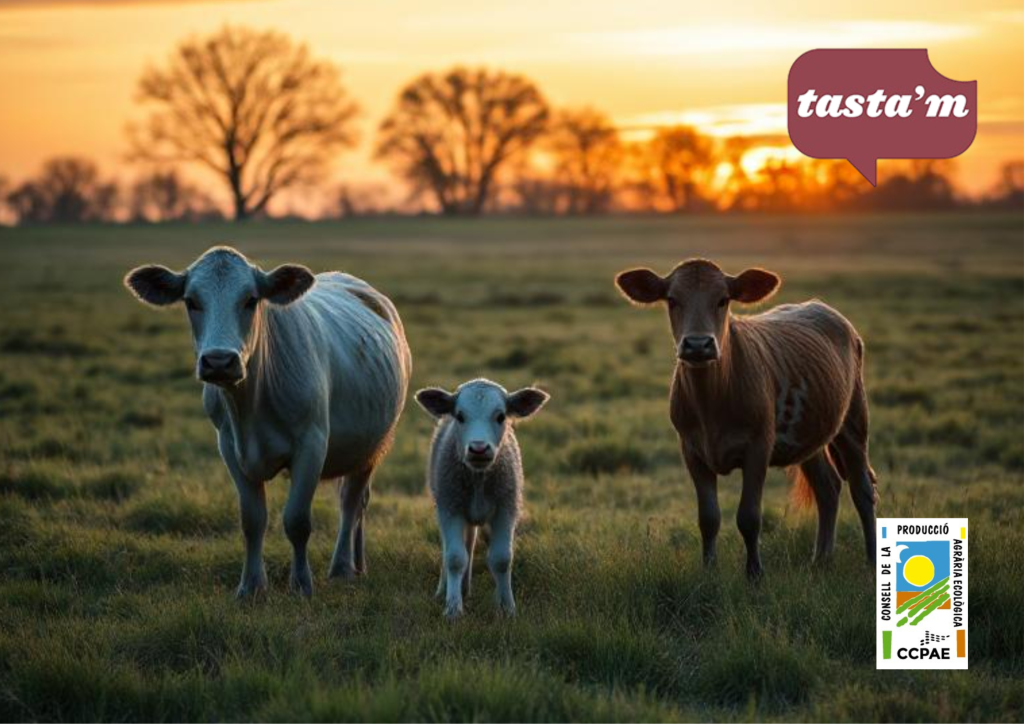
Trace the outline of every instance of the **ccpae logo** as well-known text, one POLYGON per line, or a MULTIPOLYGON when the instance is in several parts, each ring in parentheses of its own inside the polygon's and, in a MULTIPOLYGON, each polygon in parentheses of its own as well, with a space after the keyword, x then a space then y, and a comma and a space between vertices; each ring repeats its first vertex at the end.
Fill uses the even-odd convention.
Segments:
POLYGON ((877 651, 876 663, 878 669, 968 669, 967 644, 967 526, 967 519, 888 518, 877 520, 877 586, 878 590, 877 651))

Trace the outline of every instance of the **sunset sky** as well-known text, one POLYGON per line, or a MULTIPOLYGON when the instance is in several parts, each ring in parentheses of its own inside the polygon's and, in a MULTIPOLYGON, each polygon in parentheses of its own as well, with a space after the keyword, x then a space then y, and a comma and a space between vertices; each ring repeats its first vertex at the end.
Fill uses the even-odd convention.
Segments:
POLYGON ((388 182, 388 172, 370 160, 369 147, 377 124, 401 86, 422 71, 443 69, 455 63, 496 67, 528 74, 556 106, 593 105, 627 129, 684 121, 712 134, 784 134, 786 81, 789 66, 804 51, 819 47, 925 47, 939 72, 956 80, 979 81, 979 133, 973 146, 958 161, 957 184, 975 194, 992 188, 1001 160, 1024 158, 1024 13, 1019 2, 920 0, 857 3, 855 8, 804 0, 749 3, 625 0, 482 2, 475 0, 328 2, 313 0, 262 0, 254 2, 175 2, 168 0, 47 1, 0 0, 0 172, 15 182, 34 172, 45 157, 71 153, 94 157, 106 172, 130 175, 135 171, 123 161, 126 123, 138 114, 133 104, 134 84, 146 63, 162 63, 183 36, 212 31, 227 23, 279 30, 309 44, 314 54, 340 63, 349 90, 362 107, 360 148, 341 158, 337 179, 388 182))

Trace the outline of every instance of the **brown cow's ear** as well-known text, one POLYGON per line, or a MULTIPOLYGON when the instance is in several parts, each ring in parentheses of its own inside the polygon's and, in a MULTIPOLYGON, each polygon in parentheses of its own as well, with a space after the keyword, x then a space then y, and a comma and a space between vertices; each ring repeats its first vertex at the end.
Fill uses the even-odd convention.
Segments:
POLYGON ((177 273, 163 266, 157 265, 149 265, 136 268, 127 274, 124 279, 125 286, 140 300, 148 304, 156 306, 164 306, 172 304, 181 300, 184 294, 186 278, 185 273, 177 273))
POLYGON ((506 409, 509 415, 516 418, 523 419, 530 417, 540 410, 550 398, 549 394, 542 390, 532 387, 528 387, 519 390, 509 395, 506 402, 506 409))
POLYGON ((650 269, 635 269, 622 272, 616 276, 615 282, 620 291, 631 301, 638 304, 651 304, 663 300, 666 293, 666 281, 650 269))
POLYGON ((288 305, 302 297, 315 283, 315 277, 309 269, 301 265, 287 264, 278 267, 270 272, 259 272, 258 281, 260 295, 272 303, 279 305, 288 305))
POLYGON ((432 387, 421 389, 416 393, 415 398, 418 404, 427 412, 436 418, 440 418, 453 412, 455 404, 455 396, 441 388, 432 387))
POLYGON ((781 282, 780 278, 772 272, 759 268, 744 270, 738 277, 727 277, 730 298, 741 303, 754 303, 766 300, 774 294, 781 282))

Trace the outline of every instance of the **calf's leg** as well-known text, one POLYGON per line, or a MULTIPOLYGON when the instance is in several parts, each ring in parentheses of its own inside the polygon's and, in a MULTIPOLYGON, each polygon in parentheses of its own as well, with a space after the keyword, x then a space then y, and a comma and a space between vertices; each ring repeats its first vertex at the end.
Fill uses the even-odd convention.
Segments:
POLYGON ((355 549, 356 545, 356 529, 363 513, 364 497, 372 477, 373 468, 345 476, 340 492, 341 519, 338 538, 329 571, 329 578, 353 579, 357 572, 355 549))
POLYGON ((763 572, 759 550, 759 538, 762 522, 762 494, 768 466, 768 456, 760 452, 755 452, 747 457, 743 470, 743 480, 741 496, 737 512, 737 524, 745 542, 747 553, 746 573, 751 580, 758 580, 763 572))
POLYGON ((446 585, 444 615, 451 620, 463 614, 462 584, 469 559, 465 544, 467 522, 461 516, 438 512, 439 522, 444 549, 443 569, 446 585))
POLYGON ((235 459, 230 440, 221 436, 219 440, 221 455, 236 486, 238 494, 241 525, 245 544, 245 555, 240 581, 236 591, 236 597, 243 598, 252 597, 265 592, 267 588, 267 579, 263 557, 263 543, 268 521, 264 481, 251 481, 242 472, 235 459))
POLYGON ((462 594, 465 599, 470 595, 471 589, 471 585, 473 562, 478 530, 477 526, 471 525, 467 525, 465 535, 465 541, 468 557, 468 562, 465 574, 462 583, 462 594))
POLYGON ((491 532, 487 560, 488 566, 496 585, 496 602, 500 611, 511 616, 515 615, 516 607, 511 584, 515 523, 515 517, 510 511, 499 509, 491 523, 491 532))
POLYGON ((867 402, 862 382, 858 382, 847 414, 839 433, 833 442, 834 449, 841 458, 846 473, 851 495, 861 521, 865 540, 866 555, 869 562, 874 564, 876 551, 875 515, 876 497, 876 478, 868 458, 868 415, 867 402))
POLYGON ((289 583, 290 589, 305 596, 312 595, 312 577, 308 562, 307 547, 312 530, 311 509, 313 499, 323 468, 326 451, 324 445, 312 445, 296 454, 291 466, 291 485, 284 512, 284 529, 293 549, 293 555, 289 583))
POLYGON ((697 456, 688 452, 684 443, 682 446, 685 463, 695 487, 697 497, 699 526, 702 538, 703 561, 706 566, 714 562, 716 555, 716 542, 721 523, 721 513, 719 508, 717 492, 717 475, 697 456))
POLYGON ((800 464, 801 473, 807 478, 814 495, 818 512, 818 526, 814 559, 822 562, 833 552, 841 486, 841 481, 838 474, 823 449, 800 464))

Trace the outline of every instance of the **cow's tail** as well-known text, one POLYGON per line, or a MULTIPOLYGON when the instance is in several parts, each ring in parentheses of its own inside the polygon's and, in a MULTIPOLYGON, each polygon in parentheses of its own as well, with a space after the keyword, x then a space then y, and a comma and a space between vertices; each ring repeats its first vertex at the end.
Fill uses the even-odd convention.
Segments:
POLYGON ((791 481, 792 485, 790 493, 791 502, 796 509, 801 510, 808 508, 814 500, 812 488, 809 481, 799 465, 794 465, 786 468, 787 474, 791 481))
MULTIPOLYGON (((814 501, 814 493, 810 482, 799 465, 794 465, 787 468, 787 474, 792 483, 790 496, 795 509, 807 509, 814 501)), ((832 442, 825 448, 824 453, 829 464, 832 465, 841 480, 848 480, 847 473, 841 458, 832 442)), ((868 470, 874 484, 875 481, 874 470, 868 470)))

